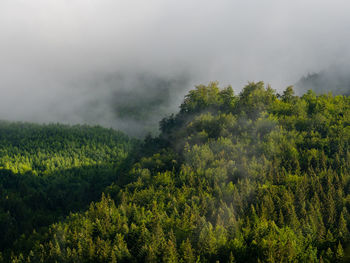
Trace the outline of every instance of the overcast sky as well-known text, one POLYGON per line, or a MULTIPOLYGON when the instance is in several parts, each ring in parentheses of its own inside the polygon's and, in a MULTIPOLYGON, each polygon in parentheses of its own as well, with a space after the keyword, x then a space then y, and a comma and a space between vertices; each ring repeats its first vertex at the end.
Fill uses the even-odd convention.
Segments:
POLYGON ((287 85, 294 84, 302 75, 319 71, 336 64, 349 65, 350 29, 350 2, 337 0, 274 0, 211 0, 179 0, 175 1, 159 0, 138 1, 100 0, 0 0, 0 119, 39 121, 89 122, 117 127, 119 122, 113 123, 113 114, 109 108, 111 91, 117 97, 119 90, 136 92, 141 98, 142 92, 156 94, 156 89, 149 88, 150 83, 142 84, 143 76, 150 76, 145 81, 156 80, 158 84, 171 82, 168 93, 173 97, 162 104, 164 112, 175 111, 185 92, 197 84, 216 80, 224 85, 231 84, 237 92, 249 81, 263 80, 277 90, 283 90, 287 85), (92 105, 89 112, 83 108, 87 105, 92 105))

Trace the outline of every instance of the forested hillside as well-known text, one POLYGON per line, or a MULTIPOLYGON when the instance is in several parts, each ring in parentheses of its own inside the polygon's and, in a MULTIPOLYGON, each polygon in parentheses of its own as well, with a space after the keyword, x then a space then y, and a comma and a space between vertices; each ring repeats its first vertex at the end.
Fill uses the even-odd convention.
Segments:
POLYGON ((114 182, 118 184, 126 183, 125 178, 119 178, 119 172, 131 161, 129 155, 136 143, 120 132, 99 127, 77 126, 69 126, 56 124, 44 125, 21 123, 12 123, 2 121, 0 125, 0 250, 5 250, 13 246, 13 242, 24 234, 28 235, 35 229, 40 231, 40 228, 62 219, 69 213, 87 209, 90 202, 99 199, 104 188, 114 182))
MULTIPOLYGON (((113 173, 115 183, 105 189, 100 201, 92 202, 86 211, 73 213, 40 232, 27 233, 4 251, 2 257, 5 262, 219 262, 349 262, 347 251, 350 239, 349 229, 350 225, 350 96, 317 95, 312 90, 300 97, 295 96, 290 86, 281 94, 259 82, 249 84, 236 96, 231 87, 220 89, 217 83, 198 86, 186 96, 177 114, 164 119, 160 123, 161 134, 156 138, 146 137, 136 162, 127 171, 113 173), (118 175, 128 178, 125 185, 117 182, 118 175)), ((22 148, 12 143, 7 158, 13 160, 0 178, 26 178, 48 178, 44 171, 62 171, 52 161, 41 170, 44 158, 35 163, 35 156, 41 156, 34 147, 22 148), (17 151, 24 151, 29 160, 24 167, 15 163, 17 151)), ((2 222, 6 221, 18 200, 27 201, 27 193, 19 190, 30 184, 25 181, 20 185, 12 186, 2 179, 4 189, 12 194, 1 196, 2 222)), ((68 206, 82 200, 69 196, 75 192, 75 184, 66 184, 70 189, 62 202, 68 206)), ((52 199, 38 195, 33 184, 30 188, 35 206, 39 206, 52 199)), ((91 175, 97 183, 105 177, 96 160, 97 167, 91 175)), ((89 153, 81 154, 78 150, 76 162, 91 162, 79 160, 91 160, 89 153)), ((52 140, 52 156, 61 150, 52 140)), ((21 225, 23 218, 14 218, 12 222, 21 225)), ((114 148, 112 143, 104 141, 103 146, 114 148)), ((66 166, 75 168, 74 161, 68 161, 66 166)), ((59 202, 51 204, 61 210, 59 202)), ((90 189, 84 188, 85 194, 90 195, 90 189)), ((73 169, 71 180, 77 179, 73 169)), ((76 147, 82 147, 82 141, 78 141, 76 147)), ((115 155, 106 153, 113 160, 115 155)))

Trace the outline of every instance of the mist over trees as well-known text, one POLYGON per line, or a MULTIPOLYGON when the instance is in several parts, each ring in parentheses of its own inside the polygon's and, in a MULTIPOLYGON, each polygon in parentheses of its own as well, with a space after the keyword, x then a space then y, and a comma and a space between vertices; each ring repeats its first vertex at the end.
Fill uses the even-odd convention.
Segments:
MULTIPOLYGON (((185 93, 188 87, 190 79, 190 75, 183 73, 171 78, 164 76, 160 76, 147 73, 141 73, 124 76, 116 74, 109 77, 106 81, 111 86, 116 86, 108 95, 108 104, 113 114, 108 122, 113 124, 113 126, 133 136, 142 137, 149 133, 158 134, 158 124, 159 120, 172 113, 177 111, 178 104, 185 93)), ((90 106, 84 105, 87 109, 90 106)))
POLYGON ((54 122, 69 124, 80 124, 99 125, 121 129, 127 133, 138 132, 145 128, 143 135, 157 129, 158 120, 171 113, 176 113, 183 97, 195 84, 217 80, 225 85, 232 84, 236 93, 249 81, 267 80, 279 93, 288 85, 295 82, 306 72, 318 72, 334 64, 343 63, 345 69, 349 69, 350 54, 349 47, 350 2, 342 0, 325 1, 309 0, 280 1, 270 0, 259 1, 233 0, 212 1, 208 0, 192 1, 181 0, 175 1, 154 0, 145 2, 114 0, 34 1, 12 0, 1 0, 0 5, 0 119, 43 123, 54 122), (161 84, 161 91, 170 102, 160 102, 160 109, 149 108, 151 114, 145 114, 147 121, 140 126, 136 120, 116 117, 114 98, 119 104, 118 96, 132 100, 141 105, 142 101, 134 99, 131 94, 149 101, 151 105, 157 104, 151 95, 158 93, 150 87, 161 84), (169 91, 164 92, 165 85, 169 91))
MULTIPOLYGON (((169 116, 160 121, 160 135, 155 137, 147 136, 135 149, 121 170, 117 162, 114 176, 125 180, 116 180, 104 189, 100 201, 93 201, 85 211, 75 212, 38 231, 26 231, 10 245, 3 240, 1 257, 3 262, 340 262, 349 261, 350 193, 350 98, 346 96, 318 95, 312 91, 296 97, 291 86, 279 94, 263 82, 249 83, 237 96, 231 87, 220 88, 215 81, 207 85, 200 85, 186 95, 177 114, 169 116)), ((16 222, 15 212, 5 205, 18 199, 14 193, 2 197, 1 228, 7 230, 8 226, 16 222)), ((1 178, 15 177, 22 178, 17 170, 0 169, 1 178)), ((3 190, 9 193, 14 191, 7 178, 0 183, 3 190)), ((106 177, 98 165, 93 173, 99 181, 106 177)), ((100 141, 98 133, 105 134, 103 129, 96 133, 95 140, 100 141)), ((29 192, 24 191, 21 198, 26 201, 29 192)), ((25 228, 31 230, 36 226, 31 222, 25 228)), ((45 175, 26 174, 30 177, 45 177, 45 175)), ((7 163, 9 167, 14 166, 10 157, 7 163)), ((18 203, 17 208, 25 209, 25 205, 18 203)), ((62 185, 69 185, 69 181, 62 180, 62 185)), ((53 138, 49 132, 44 137, 53 138)), ((123 139, 121 146, 128 142, 123 139)), ((22 149, 17 144, 14 149, 22 149)), ((80 135, 71 141, 79 140, 80 135)), ((53 200, 53 209, 57 204, 53 200)))
POLYGON ((325 94, 330 92, 335 95, 350 95, 350 74, 348 68, 348 66, 344 65, 336 65, 338 66, 333 66, 321 71, 317 73, 310 73, 300 79, 295 85, 298 92, 303 93, 308 90, 312 90, 318 94, 325 94))
POLYGON ((231 0, 126 1, 122 0, 67 0, 59 1, 37 0, 0 0, 0 263, 124 263, 152 262, 207 263, 313 262, 340 263, 350 262, 350 14, 350 0, 321 1, 231 0))
POLYGON ((78 124, 99 125, 108 128, 118 129, 132 136, 141 138, 150 133, 154 135, 158 133, 158 124, 159 120, 176 111, 182 98, 190 87, 190 73, 157 74, 145 71, 128 72, 117 71, 108 73, 97 73, 75 77, 54 82, 57 90, 53 92, 48 88, 29 94, 23 103, 20 95, 13 110, 0 110, 0 119, 4 119, 40 123, 49 123, 56 122, 73 125, 78 124))

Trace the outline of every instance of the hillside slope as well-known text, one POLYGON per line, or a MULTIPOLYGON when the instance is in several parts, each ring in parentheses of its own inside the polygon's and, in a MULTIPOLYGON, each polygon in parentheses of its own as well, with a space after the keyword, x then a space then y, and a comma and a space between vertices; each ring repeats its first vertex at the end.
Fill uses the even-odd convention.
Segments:
POLYGON ((121 190, 109 187, 100 202, 93 202, 86 212, 72 214, 62 221, 51 225, 46 233, 32 235, 22 239, 13 251, 12 262, 223 262, 340 262, 347 257, 344 250, 350 240, 349 228, 350 224, 350 97, 325 95, 317 96, 311 91, 300 97, 294 96, 293 89, 289 87, 280 95, 260 82, 248 84, 239 95, 234 95, 232 88, 219 89, 217 83, 197 87, 186 96, 178 114, 162 120, 160 124, 161 134, 156 138, 145 138, 143 156, 129 171, 129 177, 136 179, 121 190))
POLYGON ((126 179, 120 180, 119 169, 128 162, 128 157, 136 143, 125 135, 116 131, 99 127, 77 126, 71 126, 55 124, 43 125, 24 123, 14 123, 3 121, 0 124, 0 248, 4 250, 12 246, 14 241, 21 235, 30 233, 35 229, 45 226, 65 217, 70 212, 74 212, 87 208, 90 202, 98 199, 105 187, 114 182, 124 183, 126 179))

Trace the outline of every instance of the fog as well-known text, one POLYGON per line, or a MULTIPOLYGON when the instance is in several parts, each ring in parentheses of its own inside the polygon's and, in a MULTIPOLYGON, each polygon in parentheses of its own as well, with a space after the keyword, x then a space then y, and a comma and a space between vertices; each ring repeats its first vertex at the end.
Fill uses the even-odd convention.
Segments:
MULTIPOLYGON (((139 136, 149 132, 156 132, 158 120, 177 109, 186 92, 198 84, 219 81, 223 87, 231 83, 237 94, 248 81, 264 81, 279 91, 310 73, 317 73, 329 68, 341 67, 345 75, 349 72, 350 22, 350 2, 343 0, 278 1, 266 0, 171 1, 74 0, 0 0, 0 119, 41 122, 54 122, 98 124, 123 130, 129 134, 139 136)), ((332 89, 332 82, 326 86, 332 89)))
POLYGON ((299 81, 294 85, 296 91, 298 95, 302 95, 308 90, 313 90, 317 95, 330 93, 333 95, 350 95, 350 72, 348 64, 335 64, 337 65, 332 65, 318 72, 310 72, 306 75, 301 77, 299 81))

